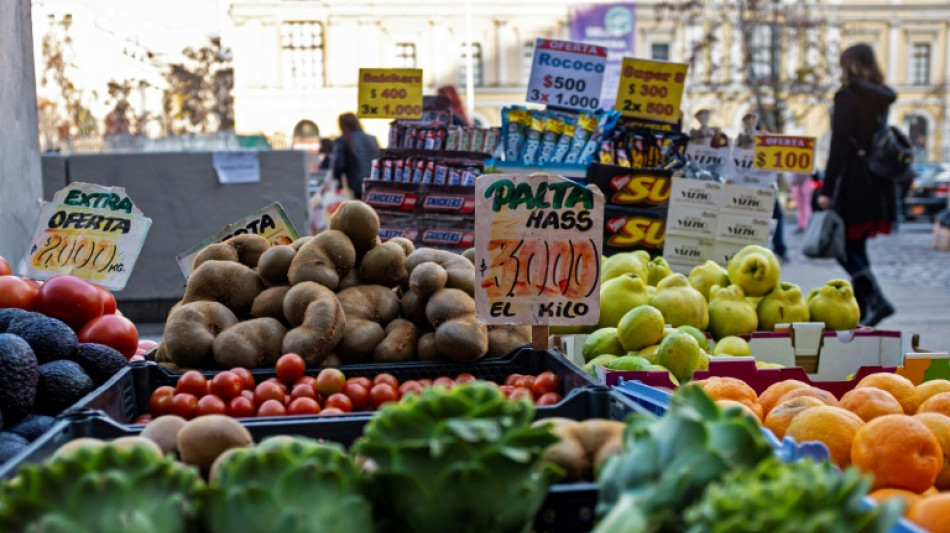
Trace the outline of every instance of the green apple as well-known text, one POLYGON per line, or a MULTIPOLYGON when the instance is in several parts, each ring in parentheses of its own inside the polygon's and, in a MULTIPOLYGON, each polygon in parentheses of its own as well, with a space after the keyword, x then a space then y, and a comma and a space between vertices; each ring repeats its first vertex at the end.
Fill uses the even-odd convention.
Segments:
POLYGON ((664 317, 657 308, 647 305, 642 305, 628 311, 620 321, 617 328, 617 336, 625 351, 636 351, 659 342, 662 337, 665 324, 664 317))
POLYGON ((677 273, 662 279, 657 287, 657 293, 651 301, 651 305, 659 309, 665 318, 667 323, 675 327, 687 325, 703 330, 707 328, 709 319, 706 300, 701 293, 692 287, 684 275, 677 273))
POLYGON ((726 355, 739 357, 751 355, 751 350, 748 342, 741 338, 736 336, 727 336, 717 341, 712 352, 713 356, 721 356, 726 355))
POLYGON ((768 294, 760 301, 757 307, 757 314, 759 322, 759 329, 765 331, 773 331, 777 323, 807 322, 810 318, 808 306, 803 297, 800 287, 792 283, 781 282, 768 294))
POLYGON ((598 327, 617 327, 620 321, 627 312, 639 306, 648 305, 651 298, 646 289, 646 283, 638 274, 627 273, 602 283, 600 291, 600 311, 598 327))
POLYGON ((810 319, 815 322, 824 322, 826 328, 832 330, 850 330, 857 328, 860 318, 860 309, 854 296, 852 287, 848 281, 841 279, 832 279, 809 295, 808 307, 810 319))
POLYGON ((778 284, 781 273, 779 263, 771 250, 762 246, 750 245, 744 247, 732 257, 727 266, 728 277, 732 284, 741 286, 746 296, 752 297, 764 296, 778 284))
POLYGON ((649 261, 649 257, 645 260, 639 255, 634 252, 617 253, 610 257, 603 263, 602 268, 601 279, 602 283, 625 274, 633 273, 638 275, 642 280, 648 280, 648 271, 645 263, 649 261))
POLYGON ((694 337, 699 345, 703 350, 708 350, 710 345, 709 346, 709 341, 704 333, 698 329, 692 326, 679 326, 676 330, 682 331, 687 333, 694 337))
POLYGON ((594 358, 601 355, 618 355, 626 353, 617 336, 617 328, 603 328, 595 331, 588 336, 585 341, 582 348, 582 354, 586 362, 590 361, 594 358))
POLYGON ((685 332, 678 331, 664 338, 657 352, 659 364, 665 367, 681 382, 689 380, 700 365, 702 351, 699 345, 693 337, 685 332))
POLYGON ((611 370, 634 371, 642 369, 642 367, 652 364, 646 359, 641 357, 628 355, 620 357, 609 362, 606 367, 611 370))
POLYGON ((654 344, 638 351, 636 354, 637 355, 646 359, 652 363, 656 363, 656 352, 660 344, 654 344))
POLYGON ((620 356, 614 355, 601 355, 592 359, 583 365, 582 369, 592 377, 597 378, 596 367, 601 366, 605 367, 613 360, 617 359, 620 356))
POLYGON ((711 290, 711 298, 709 304, 709 329, 715 339, 741 334, 755 332, 758 326, 758 319, 755 307, 747 301, 742 288, 736 284, 725 287, 714 286, 711 290))
POLYGON ((729 285, 729 280, 727 272, 724 268, 714 261, 708 260, 701 265, 694 267, 690 272, 688 278, 690 285, 704 296, 708 301, 711 288, 715 285, 723 287, 729 285))

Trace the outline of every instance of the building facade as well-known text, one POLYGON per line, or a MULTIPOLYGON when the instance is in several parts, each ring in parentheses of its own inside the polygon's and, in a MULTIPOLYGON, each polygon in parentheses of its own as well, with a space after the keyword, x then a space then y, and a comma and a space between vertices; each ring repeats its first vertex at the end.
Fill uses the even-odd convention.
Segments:
MULTIPOLYGON (((234 95, 237 132, 291 136, 297 125, 306 120, 315 122, 324 136, 336 136, 338 114, 356 109, 357 74, 360 67, 413 67, 423 69, 425 90, 430 94, 443 85, 456 85, 464 95, 469 40, 475 89, 475 120, 499 125, 501 107, 523 103, 536 38, 568 38, 575 11, 596 1, 544 0, 472 0, 471 5, 471 38, 467 37, 464 0, 231 0, 228 21, 222 31, 223 43, 232 49, 235 75, 234 95)), ((806 54, 789 40, 783 40, 782 68, 794 74, 797 62, 836 61, 841 48, 859 41, 873 45, 890 83, 899 93, 899 101, 892 111, 891 122, 904 125, 919 148, 920 160, 950 160, 950 4, 943 0, 842 0, 816 3, 826 23, 805 37, 823 43, 825 53, 806 54)), ((711 26, 722 34, 693 65, 682 110, 687 118, 700 108, 712 110, 711 124, 734 134, 739 130, 742 116, 753 108, 752 98, 740 82, 728 90, 742 57, 736 30, 711 13, 732 7, 735 2, 706 2, 710 18, 678 22, 658 11, 656 0, 633 3, 603 2, 631 8, 633 15, 633 56, 685 62, 711 26)), ((790 100, 790 119, 784 131, 813 135, 827 140, 831 93, 790 100)), ((384 141, 388 125, 385 120, 366 120, 364 126, 384 141)))

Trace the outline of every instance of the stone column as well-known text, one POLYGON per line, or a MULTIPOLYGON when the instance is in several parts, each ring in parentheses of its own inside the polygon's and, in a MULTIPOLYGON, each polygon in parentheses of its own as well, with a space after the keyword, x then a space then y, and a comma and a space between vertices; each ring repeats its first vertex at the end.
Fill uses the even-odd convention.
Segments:
POLYGON ((0 123, 5 128, 0 138, 0 254, 10 262, 14 269, 25 253, 35 224, 39 200, 42 196, 42 185, 38 138, 37 111, 30 0, 7 0, 0 3, 0 80, 4 80, 0 85, 0 123))

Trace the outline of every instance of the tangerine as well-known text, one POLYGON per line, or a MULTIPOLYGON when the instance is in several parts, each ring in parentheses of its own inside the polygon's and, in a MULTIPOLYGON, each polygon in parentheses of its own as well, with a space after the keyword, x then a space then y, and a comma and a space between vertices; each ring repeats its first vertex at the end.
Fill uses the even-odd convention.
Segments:
POLYGON ((934 434, 943 451, 944 461, 944 466, 937 478, 935 484, 935 490, 950 490, 950 418, 938 413, 930 412, 922 412, 913 417, 924 423, 934 434))
POLYGON ((811 441, 822 442, 829 449, 831 461, 843 469, 851 464, 851 451, 854 438, 864 423, 858 416, 842 408, 824 405, 806 409, 793 418, 785 434, 800 443, 811 441))
POLYGON ((878 504, 884 503, 884 502, 894 498, 900 498, 904 503, 904 511, 905 517, 911 507, 923 499, 923 496, 903 489, 885 488, 870 493, 868 497, 873 500, 878 504))
POLYGON ((866 422, 878 417, 891 414, 903 414, 903 409, 900 403, 887 391, 872 387, 855 388, 842 396, 840 403, 842 407, 856 414, 866 422))
POLYGON ((776 405, 795 398, 802 397, 813 397, 818 399, 828 406, 841 407, 835 396, 829 392, 815 387, 810 386, 806 388, 797 388, 793 389, 781 396, 776 405))
POLYGON ((781 441, 784 437, 788 427, 796 416, 805 410, 814 407, 825 406, 824 402, 816 398, 809 396, 804 396, 792 399, 777 405, 766 417, 763 426, 772 431, 781 441))
POLYGON ((783 395, 792 390, 799 388, 807 388, 811 386, 806 383, 798 380, 791 379, 771 384, 759 397, 759 401, 762 406, 763 414, 766 418, 773 408, 779 404, 779 400, 783 395))
POLYGON ((874 477, 873 489, 886 488, 900 488, 920 493, 933 486, 943 467, 943 452, 935 435, 922 421, 908 415, 886 415, 874 419, 862 427, 854 438, 851 450, 851 458, 855 466, 874 477))
POLYGON ((908 520, 932 533, 950 533, 950 493, 944 493, 924 498, 911 507, 906 516, 908 520))
POLYGON ((757 421, 761 421, 758 417, 759 415, 748 406, 744 403, 734 400, 726 399, 721 400, 715 400, 715 402, 721 409, 725 409, 731 407, 736 407, 740 408, 747 414, 756 417, 757 421))
POLYGON ((889 392, 901 405, 905 414, 911 415, 917 412, 920 401, 916 388, 912 382, 906 378, 897 374, 883 372, 869 375, 862 379, 855 388, 872 387, 877 388, 889 392))
POLYGON ((743 381, 735 378, 727 377, 718 377, 714 376, 706 379, 697 381, 696 384, 700 385, 709 397, 716 401, 721 400, 731 400, 742 404, 749 408, 758 419, 761 420, 763 411, 757 395, 752 387, 743 381))
POLYGON ((929 412, 938 413, 942 415, 950 417, 950 392, 944 392, 942 393, 938 393, 930 397, 919 406, 917 413, 922 413, 929 412))

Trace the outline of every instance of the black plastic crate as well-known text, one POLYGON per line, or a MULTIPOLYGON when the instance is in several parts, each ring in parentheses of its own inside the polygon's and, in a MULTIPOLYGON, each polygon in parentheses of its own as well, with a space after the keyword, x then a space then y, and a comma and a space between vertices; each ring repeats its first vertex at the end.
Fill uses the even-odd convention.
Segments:
MULTIPOLYGON (((607 417, 607 389, 557 352, 549 350, 534 350, 525 348, 504 359, 482 361, 475 363, 437 363, 427 362, 384 365, 356 365, 339 367, 347 377, 372 377, 380 373, 390 373, 400 381, 447 376, 454 377, 462 373, 469 373, 480 379, 500 383, 512 373, 536 375, 545 371, 553 371, 561 380, 565 398, 555 406, 538 406, 538 418, 559 416, 580 420, 593 417, 607 417)), ((147 362, 134 364, 114 377, 101 388, 81 400, 70 412, 75 413, 91 410, 103 412, 121 424, 132 424, 139 415, 147 413, 151 394, 159 386, 174 386, 180 374, 172 372, 158 364, 147 362)), ((256 370, 255 377, 257 382, 274 377, 276 373, 272 370, 256 370)), ((345 415, 352 417, 371 416, 370 411, 345 415)), ((320 368, 307 369, 306 375, 316 375, 320 368)), ((209 378, 216 372, 204 372, 209 378)), ((300 419, 310 417, 294 417, 300 419)))

